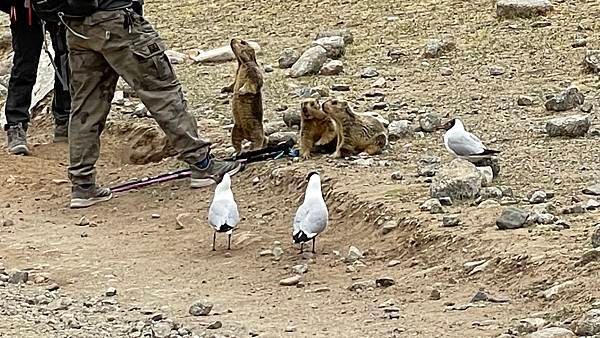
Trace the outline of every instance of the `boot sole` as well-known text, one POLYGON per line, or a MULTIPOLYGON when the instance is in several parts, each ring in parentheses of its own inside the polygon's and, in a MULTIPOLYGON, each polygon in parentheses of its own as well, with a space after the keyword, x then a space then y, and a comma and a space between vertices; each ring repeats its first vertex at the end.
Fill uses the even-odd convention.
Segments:
POLYGON ((112 192, 110 195, 102 197, 98 197, 86 199, 76 198, 72 198, 70 204, 70 208, 76 209, 77 208, 84 208, 89 207, 98 203, 104 202, 110 200, 113 196, 112 192))
POLYGON ((9 153, 13 154, 14 155, 27 155, 29 154, 29 150, 27 146, 25 145, 18 145, 9 149, 9 153))
MULTIPOLYGON (((191 178, 190 181, 190 187, 194 189, 206 187, 210 186, 216 183, 216 181, 212 178, 207 178, 197 179, 191 178)), ((232 176, 236 174, 241 171, 243 165, 241 163, 239 166, 232 170, 227 173, 231 176, 232 176)))

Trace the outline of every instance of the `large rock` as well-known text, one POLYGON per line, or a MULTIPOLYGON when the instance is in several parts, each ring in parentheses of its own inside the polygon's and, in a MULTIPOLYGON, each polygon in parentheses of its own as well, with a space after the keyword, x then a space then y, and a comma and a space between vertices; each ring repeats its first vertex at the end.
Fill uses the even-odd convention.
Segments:
POLYGON ((550 327, 552 328, 547 328, 533 333, 528 335, 527 337, 530 338, 574 338, 576 337, 574 333, 568 329, 556 327, 550 327))
POLYGON ((591 336, 600 335, 600 309, 592 309, 583 315, 581 319, 577 322, 575 332, 579 336, 591 336))
POLYGON ((354 41, 352 32, 348 29, 334 29, 332 30, 328 30, 319 32, 315 38, 315 40, 322 39, 320 38, 328 37, 339 36, 343 38, 345 44, 352 44, 354 41))
POLYGON ((579 137, 583 136, 587 133, 590 128, 591 124, 589 117, 584 115, 571 115, 573 116, 560 117, 549 120, 546 124, 545 128, 548 135, 552 137, 564 136, 567 137, 579 137))
POLYGON ((595 72, 600 73, 600 50, 588 50, 587 49, 586 54, 584 57, 584 62, 591 70, 595 72))
POLYGON ((283 120, 287 127, 290 128, 297 126, 299 129, 301 124, 301 119, 300 114, 296 111, 286 111, 283 116, 283 120))
POLYGON ((592 233, 591 239, 591 243, 593 248, 600 248, 600 224, 597 224, 595 228, 592 233))
MULTIPOLYGON (((200 63, 214 63, 225 62, 235 60, 235 55, 232 50, 230 44, 217 48, 210 50, 201 52, 196 56, 192 58, 195 62, 200 63)), ((262 50, 259 44, 253 41, 247 41, 248 45, 252 47, 257 55, 261 54, 262 50)))
POLYGON ((496 220, 496 224, 498 229, 502 230, 522 228, 525 224, 528 218, 529 214, 528 212, 520 209, 510 207, 510 208, 505 209, 498 219, 496 220))
POLYGON ((582 192, 587 195, 589 195, 600 196, 600 183, 589 186, 590 187, 584 188, 582 192))
POLYGON ((443 53, 451 51, 455 49, 456 45, 455 42, 436 39, 430 39, 426 44, 424 52, 422 57, 429 58, 433 58, 441 56, 443 53))
POLYGON ((430 189, 431 196, 435 198, 449 197, 453 200, 471 199, 478 196, 481 188, 483 179, 481 174, 473 164, 463 159, 454 159, 452 162, 442 167, 438 174, 434 177, 430 189))
POLYGON ((287 142, 289 139, 294 140, 294 142, 297 142, 298 136, 296 132, 276 132, 268 136, 268 145, 273 146, 274 146, 283 142, 287 142))
POLYGON ((442 119, 439 113, 432 112, 431 113, 427 113, 422 115, 419 119, 419 124, 421 129, 425 132, 432 132, 438 129, 442 124, 442 119))
POLYGON ((324 64, 320 71, 320 75, 331 76, 338 75, 340 74, 344 71, 344 67, 342 61, 338 60, 332 60, 324 64))
POLYGON ((268 136, 277 132, 285 131, 287 127, 285 121, 275 121, 277 122, 264 123, 264 134, 268 136))
POLYGON ((395 141, 402 138, 410 136, 414 134, 414 130, 412 126, 410 121, 406 120, 396 120, 398 121, 393 121, 389 124, 388 129, 388 136, 390 141, 395 141))
POLYGON ((284 69, 290 68, 297 62, 300 57, 301 54, 297 51, 291 48, 287 48, 282 51, 278 61, 279 68, 284 69))
POLYGON ((29 273, 25 271, 16 271, 11 274, 10 275, 8 279, 8 283, 17 284, 26 283, 29 279, 29 273))
POLYGON ((325 48, 319 45, 312 47, 308 49, 302 54, 298 60, 292 67, 290 72, 290 76, 294 78, 318 73, 326 61, 327 59, 327 52, 325 48))
POLYGON ((526 318, 515 321, 512 325, 512 328, 518 332, 522 334, 532 333, 537 331, 544 327, 547 323, 546 319, 540 318, 526 318))
POLYGON ((499 18, 526 18, 543 15, 552 10, 552 5, 550 0, 497 0, 496 9, 496 13, 499 18))
POLYGON ((554 96, 545 102, 545 106, 546 110, 551 111, 555 111, 559 112, 573 109, 581 105, 585 102, 585 98, 583 94, 579 91, 577 87, 570 87, 554 96))
POLYGON ((326 54, 328 58, 337 59, 341 58, 345 53, 345 43, 343 37, 339 36, 333 36, 329 37, 324 37, 314 41, 311 46, 322 46, 326 50, 326 54))
POLYGON ((151 163, 158 162, 165 158, 178 154, 171 146, 164 132, 154 125, 134 124, 131 130, 123 130, 123 134, 127 140, 125 148, 122 155, 122 159, 126 163, 141 165, 151 163))
POLYGON ((214 305, 211 303, 205 300, 201 300, 196 302, 190 306, 189 310, 189 314, 193 316, 208 316, 211 311, 212 310, 214 305))

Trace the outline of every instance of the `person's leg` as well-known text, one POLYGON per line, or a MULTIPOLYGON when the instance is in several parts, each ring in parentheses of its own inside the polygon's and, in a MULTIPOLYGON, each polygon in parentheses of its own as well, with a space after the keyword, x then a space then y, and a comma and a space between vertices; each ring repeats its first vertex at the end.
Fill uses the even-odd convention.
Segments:
MULTIPOLYGON (((87 207, 100 202, 108 200, 113 196, 110 190, 96 186, 95 177, 95 166, 100 150, 100 136, 104 128, 107 116, 108 116, 118 77, 101 54, 90 48, 86 49, 85 43, 80 39, 69 34, 69 44, 71 48, 69 55, 71 68, 72 113, 69 123, 69 152, 70 156, 69 177, 72 183, 71 208, 78 208, 87 207), (70 43, 77 38, 81 41, 70 43)), ((98 41, 102 41, 101 38, 90 36, 98 41)))
POLYGON ((66 42, 66 29, 64 25, 60 25, 53 23, 48 23, 46 27, 51 38, 53 50, 55 54, 54 59, 55 64, 58 70, 54 80, 54 94, 52 104, 52 109, 55 123, 54 138, 54 142, 68 142, 68 124, 71 108, 71 98, 69 90, 69 73, 68 50, 66 42), (60 78, 62 78, 63 83, 60 78))
MULTIPOLYGON (((165 53, 165 46, 158 34, 150 24, 142 17, 133 13, 129 13, 132 19, 131 34, 128 28, 123 26, 123 19, 117 15, 113 20, 107 20, 94 27, 104 31, 111 31, 111 38, 103 46, 103 54, 114 70, 128 82, 132 85, 139 97, 165 133, 174 149, 179 153, 179 158, 191 165, 192 172, 191 187, 201 187, 210 185, 220 181, 225 173, 236 174, 241 168, 241 164, 237 162, 224 162, 210 159, 209 153, 211 144, 199 138, 195 119, 187 110, 187 104, 184 98, 182 88, 165 53)), ((112 15, 105 13, 100 13, 94 15, 112 15)))
MULTIPOLYGON (((7 140, 9 152, 16 154, 26 154, 29 152, 26 140, 26 133, 29 121, 29 112, 32 96, 32 91, 35 84, 43 36, 41 25, 34 21, 32 25, 28 25, 27 20, 18 20, 11 24, 12 44, 14 53, 13 58, 13 64, 8 89, 5 111, 7 123, 4 128, 7 132, 7 140)), ((24 13, 20 13, 24 8, 17 7, 21 19, 25 17, 24 13)))

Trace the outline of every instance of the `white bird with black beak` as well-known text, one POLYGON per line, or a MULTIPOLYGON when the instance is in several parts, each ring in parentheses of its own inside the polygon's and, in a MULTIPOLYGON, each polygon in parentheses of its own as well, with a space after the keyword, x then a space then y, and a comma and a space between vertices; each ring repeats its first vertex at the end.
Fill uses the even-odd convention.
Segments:
POLYGON ((457 118, 454 118, 444 125, 442 128, 447 130, 444 136, 444 144, 447 150, 454 156, 471 161, 476 161, 493 157, 501 151, 489 149, 483 144, 479 138, 466 130, 461 120, 457 118))
POLYGON ((231 180, 230 175, 226 173, 220 183, 216 186, 213 199, 209 208, 208 217, 208 221, 210 225, 214 230, 212 251, 215 251, 216 233, 226 233, 228 236, 228 250, 230 250, 232 233, 240 220, 239 212, 231 188, 231 180))
POLYGON ((318 173, 313 171, 307 175, 308 184, 306 189, 304 201, 297 211, 294 219, 292 236, 295 244, 301 243, 301 254, 303 251, 303 245, 307 242, 313 240, 313 247, 312 252, 315 253, 315 241, 317 236, 325 230, 328 223, 328 210, 322 195, 320 177, 318 173))

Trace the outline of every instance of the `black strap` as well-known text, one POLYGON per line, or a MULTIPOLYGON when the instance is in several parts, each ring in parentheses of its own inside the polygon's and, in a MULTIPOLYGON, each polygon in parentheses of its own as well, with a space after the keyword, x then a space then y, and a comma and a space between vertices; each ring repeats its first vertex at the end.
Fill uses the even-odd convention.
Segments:
POLYGON ((46 26, 44 21, 42 19, 42 31, 44 35, 43 40, 43 46, 44 50, 49 58, 52 65, 55 71, 55 75, 58 79, 61 84, 64 91, 68 91, 69 89, 69 84, 67 83, 66 68, 66 64, 63 64, 63 72, 60 71, 56 65, 54 61, 54 57, 51 54, 48 48, 46 37, 46 26))

